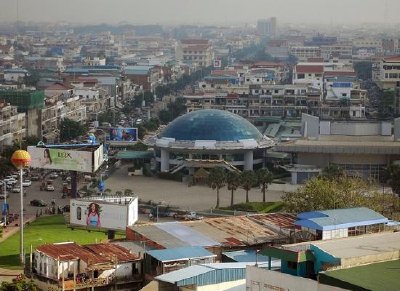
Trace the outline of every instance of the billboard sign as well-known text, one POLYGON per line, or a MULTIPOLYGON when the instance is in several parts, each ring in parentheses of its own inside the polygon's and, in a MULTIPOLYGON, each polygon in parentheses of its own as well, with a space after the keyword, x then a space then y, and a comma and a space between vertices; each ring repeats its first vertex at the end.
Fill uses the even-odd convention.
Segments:
POLYGON ((222 61, 218 59, 215 59, 214 62, 214 68, 221 68, 222 64, 222 61))
POLYGON ((100 167, 104 160, 103 153, 103 146, 101 145, 96 149, 90 148, 72 149, 60 147, 61 148, 51 147, 43 147, 29 146, 28 151, 31 156, 31 167, 36 168, 60 170, 67 170, 83 172, 95 172, 100 167))
POLYGON ((109 134, 110 136, 110 141, 129 142, 134 142, 138 140, 138 132, 137 128, 125 128, 119 127, 117 128, 110 128, 109 134))
POLYGON ((111 198, 91 197, 93 198, 81 199, 71 199, 70 204, 70 225, 77 225, 89 228, 97 228, 119 230, 125 230, 126 226, 134 224, 138 219, 138 201, 137 197, 125 197, 111 198))

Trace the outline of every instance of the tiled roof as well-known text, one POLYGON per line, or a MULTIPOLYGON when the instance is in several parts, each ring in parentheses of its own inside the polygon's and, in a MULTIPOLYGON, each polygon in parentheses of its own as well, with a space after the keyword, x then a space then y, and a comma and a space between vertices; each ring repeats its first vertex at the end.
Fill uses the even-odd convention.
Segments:
POLYGON ((297 65, 296 68, 296 72, 299 73, 323 73, 324 71, 324 70, 323 66, 317 65, 297 65))
POLYGON ((400 62, 400 55, 396 56, 387 57, 383 58, 383 61, 386 62, 400 62))

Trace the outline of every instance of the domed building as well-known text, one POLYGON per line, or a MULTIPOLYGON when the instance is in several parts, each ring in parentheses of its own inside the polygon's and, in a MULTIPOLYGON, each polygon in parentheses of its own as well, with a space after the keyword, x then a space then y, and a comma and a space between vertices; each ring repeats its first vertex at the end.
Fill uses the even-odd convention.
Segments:
POLYGON ((267 149, 273 146, 273 141, 260 133, 258 129, 247 120, 237 115, 227 111, 211 109, 205 109, 191 112, 179 117, 173 121, 157 136, 153 137, 149 143, 155 150, 158 169, 162 172, 175 172, 186 167, 191 174, 195 168, 209 168, 217 166, 222 166, 228 169, 251 170, 263 167, 267 149))

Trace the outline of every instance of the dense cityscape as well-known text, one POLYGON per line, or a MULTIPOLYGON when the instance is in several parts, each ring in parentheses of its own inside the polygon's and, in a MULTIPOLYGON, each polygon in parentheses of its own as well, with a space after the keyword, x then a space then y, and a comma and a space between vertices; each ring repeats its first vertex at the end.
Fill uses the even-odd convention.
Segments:
MULTIPOLYGON (((185 16, 174 21, 175 14, 160 3, 151 20, 145 20, 138 14, 103 15, 110 3, 101 0, 89 18, 78 21, 61 2, 57 14, 50 3, 42 18, 25 0, 7 1, 0 5, 0 200, 2 211, 0 225, 0 290, 301 290, 400 290, 400 31, 394 1, 387 0, 379 4, 381 18, 368 14, 376 1, 369 0, 359 9, 369 15, 370 22, 358 15, 346 22, 335 7, 315 10, 315 20, 306 19, 291 13, 282 15, 283 7, 270 3, 271 9, 264 17, 243 13, 235 21, 234 8, 226 6, 226 16, 201 16, 210 1, 182 5, 185 16)), ((136 4, 145 11, 150 4, 136 4)), ((305 8, 314 0, 304 0, 305 8)))

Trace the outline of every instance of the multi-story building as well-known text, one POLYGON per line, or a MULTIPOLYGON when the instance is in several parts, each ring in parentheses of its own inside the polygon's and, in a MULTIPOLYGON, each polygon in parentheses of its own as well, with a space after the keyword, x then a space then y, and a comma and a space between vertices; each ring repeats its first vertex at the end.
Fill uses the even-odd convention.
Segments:
POLYGON ((300 61, 306 61, 310 58, 320 58, 321 56, 321 49, 320 47, 302 46, 295 46, 290 48, 290 54, 294 56, 300 61))
POLYGON ((213 48, 212 47, 208 40, 204 39, 182 39, 178 44, 176 48, 176 59, 194 67, 204 67, 211 66, 214 56, 213 48))
POLYGON ((0 103, 0 150, 3 150, 5 146, 11 146, 15 142, 19 142, 25 138, 26 134, 25 113, 18 113, 16 106, 13 106, 3 100, 0 103))
POLYGON ((399 56, 387 57, 382 58, 380 62, 375 65, 373 72, 373 78, 377 85, 382 89, 393 89, 400 86, 400 54, 399 56))
POLYGON ((261 19, 257 21, 257 25, 256 30, 257 28, 257 34, 261 36, 276 37, 277 21, 276 17, 270 17, 272 18, 265 19, 261 19))
POLYGON ((324 66, 323 65, 315 64, 299 64, 294 67, 293 72, 293 84, 307 84, 315 88, 322 89, 323 83, 324 66))
POLYGON ((86 107, 83 103, 83 99, 78 96, 71 97, 65 96, 67 98, 62 98, 63 95, 51 98, 47 98, 45 101, 45 106, 40 112, 41 133, 41 137, 47 142, 53 143, 58 141, 59 135, 59 126, 62 119, 66 118, 82 123, 86 123, 86 107))

